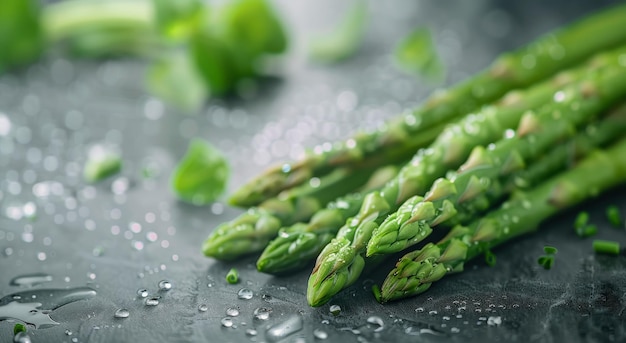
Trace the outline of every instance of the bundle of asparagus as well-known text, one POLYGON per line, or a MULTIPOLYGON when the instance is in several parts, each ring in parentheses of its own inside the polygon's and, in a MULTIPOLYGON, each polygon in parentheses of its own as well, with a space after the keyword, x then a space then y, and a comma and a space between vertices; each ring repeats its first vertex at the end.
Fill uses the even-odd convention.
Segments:
POLYGON ((256 267, 262 272, 280 274, 303 268, 318 257, 308 282, 307 299, 311 306, 319 306, 356 281, 366 265, 373 265, 387 255, 399 252, 426 240, 433 230, 454 229, 438 244, 430 243, 402 258, 383 284, 381 302, 421 293, 445 274, 462 270, 464 262, 499 244, 532 230, 546 217, 599 193, 579 189, 571 183, 594 164, 604 165, 603 171, 578 182, 589 189, 602 191, 626 180, 626 141, 616 142, 626 133, 626 104, 614 108, 626 98, 626 32, 620 28, 626 15, 626 4, 606 10, 545 36, 514 52, 502 55, 485 71, 442 93, 435 94, 421 107, 390 122, 378 132, 357 135, 347 141, 334 144, 331 150, 315 149, 300 160, 269 169, 236 192, 230 200, 232 204, 252 207, 238 218, 215 229, 204 243, 204 255, 226 260, 263 250, 256 267), (535 63, 531 69, 523 66, 530 57, 535 63), (494 208, 505 199, 501 208, 494 208), (390 165, 403 167, 388 169, 390 165))

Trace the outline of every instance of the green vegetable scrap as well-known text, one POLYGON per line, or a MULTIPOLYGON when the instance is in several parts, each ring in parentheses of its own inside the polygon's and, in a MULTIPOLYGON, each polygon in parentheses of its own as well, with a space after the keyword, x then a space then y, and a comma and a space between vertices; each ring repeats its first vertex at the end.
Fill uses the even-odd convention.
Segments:
POLYGON ((594 240, 592 243, 593 248, 594 252, 601 254, 618 255, 620 254, 620 246, 619 242, 604 240, 594 240))
POLYGON ((610 205, 606 210, 606 214, 607 218, 611 224, 615 227, 619 228, 623 226, 623 221, 621 217, 620 212, 618 207, 614 205, 610 205))
POLYGON ((554 247, 550 246, 545 246, 544 249, 545 255, 542 256, 538 258, 538 264, 542 266, 543 268, 547 270, 551 269, 554 263, 555 258, 555 254, 559 251, 554 247))
POLYGON ((226 277, 226 281, 231 284, 235 284, 239 282, 239 274, 237 269, 233 268, 231 268, 227 274, 226 277))
POLYGON ((21 332, 27 332, 27 329, 25 325, 21 323, 16 323, 13 331, 14 335, 16 335, 21 332))
POLYGON ((122 161, 121 157, 117 152, 110 148, 104 147, 100 145, 95 145, 89 152, 83 171, 83 178, 88 182, 96 182, 118 173, 122 167, 122 161))
POLYGON ((488 266, 492 267, 496 265, 496 255, 490 250, 486 250, 484 256, 485 254, 485 261, 488 266))
POLYGON ((424 28, 417 28, 410 34, 399 42, 394 53, 394 60, 398 68, 407 72, 418 76, 432 82, 441 82, 445 76, 445 68, 440 58, 437 53, 436 48, 429 29, 424 28))
POLYGON ((44 41, 39 20, 39 11, 38 1, 32 0, 2 0, 0 3, 0 46, 2 50, 0 54, 0 74, 11 68, 25 65, 32 62, 40 56, 44 46, 44 41))
POLYGON ((379 286, 377 285, 379 284, 374 284, 372 287, 372 291, 375 298, 378 302, 381 302, 381 291, 379 286))
POLYGON ((180 200, 196 205, 204 205, 215 201, 225 190, 229 175, 229 167, 225 158, 220 151, 215 148, 209 143, 200 139, 194 139, 191 142, 185 155, 177 165, 172 175, 171 180, 172 188, 175 194, 180 200))
POLYGON ((589 218, 589 214, 584 211, 578 214, 575 220, 574 224, 574 228, 576 233, 579 237, 583 238, 595 235, 598 231, 597 226, 592 224, 588 224, 589 218))
POLYGON ((338 26, 331 32, 325 35, 314 38, 310 43, 309 48, 309 54, 312 59, 319 62, 332 63, 338 62, 347 59, 356 53, 361 43, 364 29, 367 19, 367 3, 362 0, 356 0, 338 26))

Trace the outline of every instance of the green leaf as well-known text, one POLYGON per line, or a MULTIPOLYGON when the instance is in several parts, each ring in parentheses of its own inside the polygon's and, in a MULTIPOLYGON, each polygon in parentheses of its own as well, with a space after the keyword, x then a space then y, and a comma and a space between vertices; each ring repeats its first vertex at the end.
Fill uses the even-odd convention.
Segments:
POLYGON ((557 248, 550 246, 544 246, 544 250, 545 254, 550 255, 554 255, 558 252, 557 248))
POLYGON ((208 96, 208 91, 204 82, 199 76, 197 71, 188 54, 183 50, 178 50, 166 55, 152 63, 147 70, 146 81, 148 89, 157 96, 185 110, 192 111, 196 111, 200 109, 208 96))
POLYGON ((255 58, 260 55, 268 53, 276 54, 284 52, 287 47, 287 36, 280 19, 268 3, 264 0, 239 0, 230 2, 223 10, 225 18, 223 23, 226 37, 228 41, 235 42, 238 48, 242 49, 251 58, 255 58))
POLYGON ((538 264, 542 266, 543 268, 547 270, 551 269, 554 263, 554 257, 552 256, 542 256, 538 258, 538 264))
POLYGON ((241 74, 239 70, 242 67, 237 65, 236 56, 229 45, 223 39, 207 30, 201 30, 193 34, 190 41, 190 51, 192 60, 195 66, 211 94, 222 95, 232 91, 236 86, 241 74))
POLYGON ((83 171, 83 176, 85 181, 93 183, 108 177, 117 173, 122 169, 122 160, 119 154, 111 149, 99 145, 95 145, 89 152, 83 171))
POLYGON ((314 38, 309 45, 309 54, 312 59, 320 62, 331 63, 338 62, 346 59, 350 57, 357 51, 360 46, 362 39, 367 17, 367 5, 365 1, 357 0, 349 10, 336 28, 324 35, 314 38))
POLYGON ((39 2, 34 0, 0 0, 0 50, 0 74, 13 67, 25 65, 32 62, 39 57, 43 50, 44 46, 44 41, 39 20, 40 13, 39 2))
POLYGON ((205 10, 207 9, 201 0, 152 0, 155 12, 157 30, 165 37, 174 40, 184 40, 190 36, 199 27, 201 22, 205 19, 205 10))
POLYGON ((183 201, 196 205, 204 205, 216 200, 225 190, 229 175, 229 167, 226 160, 222 154, 208 142, 200 139, 194 139, 190 144, 186 153, 173 172, 171 180, 172 188, 177 197, 183 201))
POLYGON ((417 28, 410 34, 399 42, 395 49, 394 56, 395 63, 399 69, 432 82, 442 82, 445 76, 445 69, 438 55, 429 30, 425 28, 417 28))

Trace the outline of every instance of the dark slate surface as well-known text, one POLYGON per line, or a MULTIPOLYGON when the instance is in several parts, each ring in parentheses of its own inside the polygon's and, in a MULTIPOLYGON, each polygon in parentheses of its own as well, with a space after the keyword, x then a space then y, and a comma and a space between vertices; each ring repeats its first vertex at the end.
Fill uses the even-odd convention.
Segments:
MULTIPOLYGON (((242 212, 219 203, 201 209, 176 202, 168 187, 169 173, 192 137, 206 138, 227 154, 233 170, 230 191, 270 163, 286 159, 315 144, 346 137, 355 130, 373 128, 391 116, 418 104, 433 88, 395 71, 389 57, 394 43, 416 25, 431 26, 449 72, 448 85, 486 66, 502 50, 513 48, 550 29, 610 2, 474 1, 391 1, 371 3, 371 24, 359 55, 335 66, 319 66, 306 61, 304 41, 314 33, 336 21, 346 6, 329 1, 277 2, 289 23, 294 43, 290 54, 279 63, 278 75, 262 82, 254 96, 241 100, 212 100, 200 114, 182 114, 147 95, 142 86, 143 65, 134 61, 86 62, 52 58, 23 72, 0 77, 0 296, 0 316, 6 315, 8 302, 44 304, 39 309, 51 308, 61 295, 36 290, 91 287, 98 295, 57 308, 49 314, 59 325, 29 331, 33 342, 264 342, 267 327, 287 322, 303 328, 285 338, 284 342, 314 342, 326 334, 329 342, 457 341, 617 342, 626 340, 623 312, 626 305, 626 258, 593 255, 590 239, 581 240, 572 233, 573 218, 584 207, 601 230, 598 237, 626 242, 624 229, 611 229, 603 215, 606 205, 617 204, 626 213, 623 187, 545 223, 539 232, 497 249, 498 264, 491 269, 479 261, 470 264, 465 272, 435 284, 425 295, 383 306, 376 303, 370 293, 371 284, 381 280, 392 261, 318 309, 308 308, 304 296, 308 270, 280 279, 255 272, 253 257, 232 263, 221 263, 202 257, 199 246, 212 228, 242 212), (92 186, 81 181, 81 168, 90 145, 107 144, 120 147, 125 164, 122 174, 92 186), (9 285, 14 276, 45 272, 53 280, 30 288, 9 285), (535 261, 547 243, 559 248, 554 270, 544 271, 535 261), (162 297, 158 306, 147 306, 137 295, 138 288, 162 297), (228 286, 223 277, 231 267, 240 269, 242 283, 228 286), (239 310, 230 329, 220 324, 229 307, 239 310), (268 320, 253 319, 256 308, 272 309, 268 320), (141 172, 147 165, 157 171, 154 179, 142 179, 141 172), (248 300, 237 299, 240 288, 250 289, 254 296, 248 300), (157 291, 161 279, 172 282, 170 291, 157 291), (131 312, 127 319, 113 317, 120 307, 131 312), (339 317, 328 312, 330 304, 342 307, 339 317), (33 208, 37 218, 19 218, 33 208), (10 297, 18 292, 22 299, 10 297)), ((0 321, 0 342, 10 342, 14 322, 0 321)), ((44 314, 25 313, 36 318, 44 314)))

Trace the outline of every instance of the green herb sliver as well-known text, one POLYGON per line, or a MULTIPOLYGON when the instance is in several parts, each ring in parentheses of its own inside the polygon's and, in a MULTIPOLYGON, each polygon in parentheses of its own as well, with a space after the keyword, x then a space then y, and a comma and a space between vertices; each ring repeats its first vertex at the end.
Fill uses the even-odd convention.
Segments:
POLYGON ((121 170, 122 166, 122 160, 119 154, 111 149, 104 147, 100 145, 96 145, 89 151, 86 163, 85 163, 83 171, 83 177, 86 181, 91 183, 96 182, 115 174, 121 170))
POLYGON ((429 30, 425 28, 418 28, 399 42, 395 50, 394 59, 398 68, 407 72, 426 79, 427 81, 436 82, 442 81, 445 76, 445 69, 437 52, 429 30))
POLYGON ((209 143, 200 139, 194 139, 189 145, 188 150, 175 169, 171 178, 171 182, 172 188, 177 197, 181 200, 198 206, 207 204, 216 200, 225 190, 230 171, 229 167, 225 158, 220 151, 215 148, 209 143))
POLYGON ((491 250, 487 250, 485 253, 485 261, 488 266, 492 267, 496 265, 496 256, 491 250))
POLYGON ((594 251, 595 252, 600 254, 619 255, 620 251, 620 246, 619 242, 604 240, 594 240, 592 244, 594 251))
POLYGON ((621 227, 622 223, 622 219, 618 207, 614 205, 610 205, 606 210, 606 214, 607 218, 611 224, 615 227, 621 227))
POLYGON ((21 323, 16 323, 13 331, 14 335, 16 335, 21 332, 26 332, 27 330, 25 325, 21 323))
POLYGON ((380 304, 381 301, 381 292, 380 287, 376 284, 375 283, 372 287, 372 291, 375 298, 380 304))
POLYGON ((555 259, 555 255, 558 251, 556 247, 550 246, 544 246, 544 249, 545 255, 539 257, 538 260, 538 264, 542 266, 543 268, 547 270, 551 269, 554 264, 555 259))
POLYGON ((309 54, 312 59, 319 62, 330 63, 334 63, 348 58, 354 54, 360 46, 367 17, 367 3, 362 0, 357 0, 348 11, 340 23, 333 31, 321 36, 314 38, 309 45, 309 54))
POLYGON ((239 282, 239 274, 236 268, 231 268, 227 274, 226 277, 226 281, 231 284, 235 284, 239 282))

